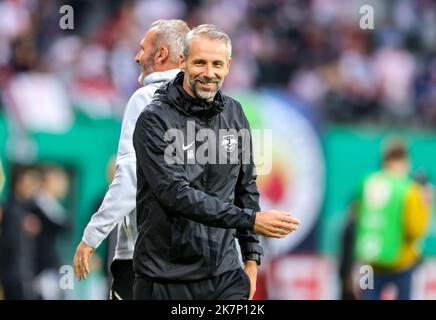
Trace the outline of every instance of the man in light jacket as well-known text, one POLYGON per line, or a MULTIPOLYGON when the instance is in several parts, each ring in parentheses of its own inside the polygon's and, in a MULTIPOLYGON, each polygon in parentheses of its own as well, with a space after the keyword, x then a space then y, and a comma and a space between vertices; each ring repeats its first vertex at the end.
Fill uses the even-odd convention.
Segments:
POLYGON ((114 279, 110 292, 110 299, 132 299, 134 276, 132 261, 134 245, 137 237, 136 214, 136 159, 132 141, 132 137, 136 122, 140 113, 151 100, 155 91, 164 83, 174 78, 179 71, 178 59, 182 52, 183 40, 189 29, 186 23, 181 20, 171 19, 173 20, 159 20, 153 23, 140 44, 140 50, 134 58, 141 68, 139 82, 145 86, 136 91, 130 99, 125 110, 118 149, 116 164, 116 171, 114 179, 109 188, 99 209, 92 217, 85 229, 82 240, 77 248, 74 260, 74 270, 78 279, 86 279, 89 272, 89 265, 90 259, 95 250, 108 235, 114 227, 118 225, 118 238, 113 262, 111 266, 111 271, 114 279))

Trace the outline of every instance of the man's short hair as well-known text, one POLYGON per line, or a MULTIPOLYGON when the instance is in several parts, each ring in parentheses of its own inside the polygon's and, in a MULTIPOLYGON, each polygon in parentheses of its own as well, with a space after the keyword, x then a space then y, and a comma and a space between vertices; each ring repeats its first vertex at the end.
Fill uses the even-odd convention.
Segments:
POLYGON ((185 38, 190 29, 184 20, 174 19, 165 20, 161 19, 156 21, 152 23, 151 28, 155 28, 155 41, 154 45, 155 51, 161 47, 165 46, 169 48, 169 60, 173 63, 178 64, 180 55, 182 54, 184 41, 185 38))
POLYGON ((408 152, 407 147, 404 141, 400 139, 396 138, 389 141, 383 151, 383 163, 386 163, 395 160, 407 160, 409 156, 408 157, 408 152))
POLYGON ((184 43, 183 50, 183 54, 186 60, 188 56, 190 48, 193 38, 200 35, 212 40, 216 40, 221 41, 226 45, 228 58, 232 57, 231 56, 232 50, 232 45, 229 36, 225 33, 218 27, 214 25, 210 24, 203 24, 194 28, 187 33, 184 43))

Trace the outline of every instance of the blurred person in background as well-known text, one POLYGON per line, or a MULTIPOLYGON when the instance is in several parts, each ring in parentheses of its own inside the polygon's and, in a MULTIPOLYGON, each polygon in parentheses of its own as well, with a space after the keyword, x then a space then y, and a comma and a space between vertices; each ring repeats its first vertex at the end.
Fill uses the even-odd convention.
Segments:
POLYGON ((37 46, 37 42, 33 37, 30 32, 14 40, 11 62, 15 72, 10 78, 3 93, 5 108, 10 119, 14 121, 17 125, 12 127, 15 135, 25 134, 26 129, 29 130, 59 133, 65 132, 71 125, 73 120, 73 116, 67 91, 57 77, 48 71, 44 64, 40 62, 40 53, 37 46))
MULTIPOLYGON (((225 83, 232 89, 262 87, 289 88, 290 94, 316 103, 330 120, 353 122, 367 120, 388 123, 395 121, 432 125, 436 122, 434 61, 436 14, 436 3, 432 1, 374 1, 376 29, 364 31, 358 27, 359 16, 355 0, 344 3, 340 0, 303 2, 299 1, 219 1, 182 1, 172 0, 158 1, 124 0, 116 3, 100 1, 74 4, 78 30, 65 32, 59 29, 54 10, 58 10, 55 4, 46 4, 41 1, 21 2, 5 0, 0 3, 0 11, 4 13, 4 18, 0 23, 0 88, 7 84, 14 100, 10 107, 17 109, 27 106, 36 85, 44 87, 40 98, 49 97, 46 111, 58 120, 43 125, 64 126, 71 122, 68 103, 92 117, 118 115, 120 101, 131 89, 134 64, 124 58, 135 51, 138 29, 142 33, 143 25, 160 17, 183 17, 192 24, 220 21, 222 16, 227 16, 222 28, 235 39, 235 60, 232 67, 241 72, 231 73, 225 83), (47 74, 41 78, 43 68, 48 68, 58 81, 70 88, 68 100, 47 74), (21 88, 27 91, 20 98, 21 88), (57 103, 66 107, 53 108, 57 103), (21 71, 26 77, 16 77, 21 71)), ((30 115, 20 110, 22 119, 36 126, 42 114, 30 115)))
POLYGON ((354 241, 356 224, 357 208, 356 201, 352 201, 350 206, 349 206, 347 214, 346 213, 347 218, 341 239, 341 249, 339 257, 339 268, 340 294, 340 300, 356 300, 357 298, 354 286, 353 273, 355 264, 354 255, 354 241))
POLYGON ((41 184, 39 172, 34 168, 17 165, 13 167, 11 183, 11 191, 6 203, 4 210, 4 216, 1 223, 0 242, 0 278, 3 288, 4 294, 4 298, 8 300, 35 299, 36 297, 33 287, 36 253, 36 238, 41 232, 41 222, 35 211, 34 197, 41 184))
POLYGON ((418 169, 413 176, 414 181, 418 183, 420 186, 423 194, 424 200, 429 206, 430 210, 431 213, 434 207, 434 187, 425 171, 422 169, 418 169))
POLYGON ((5 183, 5 179, 3 167, 2 162, 0 157, 0 197, 2 194, 3 188, 5 183))
MULTIPOLYGON (((1 224, 3 215, 2 210, 3 200, 2 195, 3 189, 5 182, 5 178, 2 163, 0 157, 0 226, 1 224)), ((0 234, 1 232, 1 227, 0 229, 0 234)))
POLYGON ((174 20, 159 20, 153 23, 139 45, 140 49, 134 59, 142 69, 138 80, 144 87, 137 90, 130 99, 125 110, 118 149, 115 177, 99 209, 92 217, 84 232, 82 240, 77 248, 74 260, 74 270, 78 279, 86 279, 89 272, 89 261, 95 250, 108 235, 114 227, 118 225, 118 239, 113 263, 111 267, 112 275, 114 280, 110 292, 110 299, 132 299, 134 276, 132 260, 134 246, 137 236, 136 213, 136 159, 132 141, 133 131, 138 117, 142 110, 151 100, 156 89, 166 82, 172 79, 180 70, 178 66, 179 57, 182 53, 182 46, 183 40, 189 29, 185 21, 173 19, 174 20))
POLYGON ((426 234, 430 221, 432 204, 428 195, 428 190, 424 190, 420 185, 407 176, 411 165, 407 148, 403 141, 396 139, 390 142, 383 154, 383 169, 371 174, 364 180, 357 205, 355 244, 355 251, 357 262, 370 265, 374 271, 374 288, 362 289, 360 299, 380 299, 383 291, 387 285, 393 284, 397 291, 397 298, 401 300, 409 300, 413 272, 421 260, 422 250, 420 242, 426 234))
POLYGON ((61 299, 62 295, 59 285, 59 276, 60 260, 57 245, 60 235, 69 229, 69 225, 66 211, 62 203, 69 190, 69 178, 65 170, 59 166, 49 165, 44 165, 40 167, 41 177, 41 186, 35 194, 35 207, 34 211, 40 221, 41 228, 39 233, 35 239, 36 250, 35 273, 35 291, 40 299, 49 300, 61 299))

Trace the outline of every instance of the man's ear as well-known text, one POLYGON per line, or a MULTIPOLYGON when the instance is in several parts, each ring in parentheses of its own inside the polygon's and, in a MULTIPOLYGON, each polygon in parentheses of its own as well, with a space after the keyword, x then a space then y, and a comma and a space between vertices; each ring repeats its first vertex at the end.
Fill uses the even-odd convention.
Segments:
POLYGON ((230 57, 227 63, 227 75, 229 72, 230 68, 232 61, 232 60, 230 57))
POLYGON ((162 48, 159 48, 155 57, 155 61, 157 65, 164 65, 167 60, 169 56, 169 52, 168 48, 164 47, 160 47, 162 48))
POLYGON ((180 55, 179 60, 179 67, 181 71, 185 72, 186 65, 184 64, 186 63, 185 58, 183 55, 180 55))

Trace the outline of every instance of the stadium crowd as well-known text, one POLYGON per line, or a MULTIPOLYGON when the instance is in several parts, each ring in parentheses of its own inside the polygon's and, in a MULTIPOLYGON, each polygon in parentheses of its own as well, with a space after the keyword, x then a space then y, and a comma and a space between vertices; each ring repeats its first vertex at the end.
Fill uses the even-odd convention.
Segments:
MULTIPOLYGON (((159 18, 183 18, 191 27, 206 22, 219 25, 231 36, 234 46, 232 72, 226 82, 226 90, 269 87, 285 89, 291 95, 307 102, 323 115, 327 121, 342 122, 374 122, 433 126, 436 122, 436 3, 430 0, 370 1, 313 0, 309 1, 288 0, 256 1, 238 0, 202 1, 198 0, 102 1, 75 1, 1 0, 0 7, 3 19, 0 23, 0 89, 3 93, 1 105, 24 122, 23 109, 29 102, 57 101, 45 107, 56 120, 49 129, 56 130, 71 122, 71 109, 94 117, 121 116, 125 101, 138 85, 136 81, 138 71, 134 61, 138 41, 151 22, 159 18), (59 26, 59 7, 68 3, 74 8, 74 30, 61 30, 59 26), (360 7, 368 3, 374 8, 374 30, 364 30, 359 27, 360 7)), ((35 112, 27 121, 31 128, 39 128, 39 117, 49 117, 35 112)))

